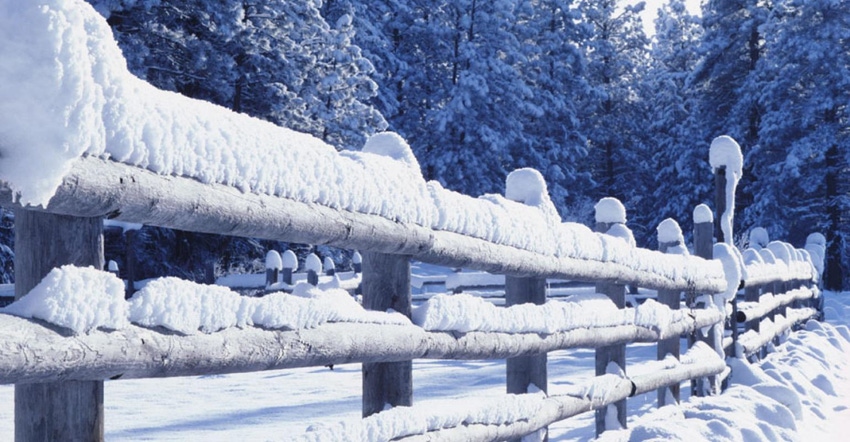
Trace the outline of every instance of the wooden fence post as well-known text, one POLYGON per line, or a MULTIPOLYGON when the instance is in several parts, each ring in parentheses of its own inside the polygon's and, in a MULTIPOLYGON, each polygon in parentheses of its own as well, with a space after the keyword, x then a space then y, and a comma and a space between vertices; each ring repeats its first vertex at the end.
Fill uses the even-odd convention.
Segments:
MULTIPOLYGON (((595 354, 595 376, 605 375, 608 371, 608 366, 612 362, 619 366, 622 371, 626 374, 625 344, 597 347, 595 354)), ((607 295, 619 309, 625 308, 625 298, 626 288, 625 284, 616 281, 596 283, 596 292, 607 295)), ((601 204, 596 204, 596 222, 595 231, 601 233, 607 233, 613 224, 625 224, 625 211, 620 204, 622 211, 621 217, 615 220, 602 218, 600 212, 601 204)), ((597 437, 606 430, 606 423, 607 407, 595 411, 596 431, 597 437)), ((617 411, 617 419, 622 428, 627 428, 626 399, 614 403, 617 411)), ((607 210, 610 217, 615 211, 607 210)))
POLYGON ((137 273, 138 266, 136 252, 136 244, 138 236, 138 230, 131 229, 126 231, 125 237, 126 241, 125 261, 126 269, 126 281, 125 298, 129 300, 135 292, 135 283, 138 278, 137 273))
MULTIPOLYGON (((658 227, 657 232, 657 237, 659 245, 659 251, 663 253, 668 253, 672 252, 674 247, 679 247, 684 248, 683 240, 681 229, 675 220, 668 218, 663 221, 658 227), (676 238, 672 237, 671 233, 677 233, 676 238)), ((680 337, 675 337, 657 342, 657 359, 662 360, 669 355, 673 356, 678 360, 680 357, 680 337)), ((668 306, 672 310, 679 310, 681 302, 681 292, 673 290, 659 290, 657 299, 660 304, 668 306)), ((676 404, 680 401, 680 388, 679 383, 668 387, 662 387, 658 389, 657 395, 658 407, 662 407, 667 404, 667 396, 668 390, 676 404)))
MULTIPOLYGON (((714 218, 709 208, 705 205, 701 204, 694 211, 694 254, 702 258, 711 260, 713 257, 713 232, 714 218)), ((702 336, 699 330, 695 331, 696 336, 689 340, 689 347, 698 340, 705 342, 712 348, 717 348, 716 341, 715 327, 723 327, 722 323, 711 327, 707 336, 702 336)), ((701 396, 704 392, 708 391, 705 384, 714 385, 714 379, 710 377, 707 381, 705 378, 692 381, 692 396, 701 396)), ((704 308, 696 304, 695 294, 689 294, 688 299, 688 308, 704 308)))
MULTIPOLYGON (((524 394, 529 392, 530 387, 534 385, 537 389, 544 392, 548 391, 547 370, 547 362, 548 358, 546 353, 536 355, 515 357, 506 359, 506 380, 507 394, 524 394)), ((542 305, 546 302, 546 280, 542 278, 534 278, 505 276, 505 295, 506 307, 527 303, 542 305)), ((545 440, 549 440, 547 435, 545 440)))
MULTIPOLYGON (((365 309, 380 311, 391 309, 411 318, 410 264, 409 257, 405 256, 367 252, 363 254, 362 269, 362 287, 363 293, 362 304, 365 309)), ((362 383, 363 387, 362 410, 363 417, 380 412, 387 406, 412 406, 413 385, 412 380, 412 360, 386 363, 363 363, 362 368, 362 383)))
MULTIPOLYGON (((78 218, 17 209, 15 213, 15 298, 20 299, 39 283, 53 268, 69 264, 81 266, 92 266, 102 270, 104 263, 103 240, 103 218, 78 218)), ((75 441, 102 441, 104 425, 103 417, 103 381, 68 381, 61 382, 34 384, 19 384, 15 386, 15 440, 19 442, 64 440, 75 441)))
POLYGON ((271 250, 267 252, 265 260, 266 276, 265 284, 267 289, 278 282, 279 278, 279 274, 283 266, 281 255, 276 250, 271 250))
POLYGON ((319 279, 319 275, 321 272, 322 264, 319 258, 315 253, 311 253, 306 257, 305 262, 305 269, 307 273, 307 282, 311 285, 318 286, 319 279))
POLYGON ((282 282, 287 285, 293 285, 293 273, 297 270, 298 264, 297 256, 291 250, 287 250, 281 255, 282 267, 282 282))

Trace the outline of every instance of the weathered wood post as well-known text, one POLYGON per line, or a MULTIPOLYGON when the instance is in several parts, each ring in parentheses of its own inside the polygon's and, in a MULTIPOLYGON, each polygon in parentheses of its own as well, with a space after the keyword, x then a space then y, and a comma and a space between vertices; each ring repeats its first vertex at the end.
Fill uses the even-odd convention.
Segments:
POLYGON ((311 253, 306 257, 305 264, 305 269, 307 273, 307 281, 310 285, 317 286, 319 279, 319 275, 321 271, 322 265, 321 261, 315 253, 311 253))
MULTIPOLYGON (((20 299, 39 283, 53 268, 69 264, 81 266, 92 266, 101 270, 104 264, 103 245, 103 218, 79 218, 15 209, 15 298, 20 299)), ((36 384, 20 384, 15 386, 15 440, 19 442, 30 441, 102 441, 104 428, 103 401, 104 385, 102 381, 68 381, 36 384)))
MULTIPOLYGON (((615 225, 619 224, 624 226, 626 221, 625 207, 615 198, 603 198, 595 205, 596 232, 607 233, 615 225)), ((595 367, 595 375, 600 376, 606 374, 610 363, 615 363, 626 374, 625 344, 618 344, 596 348, 595 367)), ((625 293, 626 285, 618 280, 596 283, 596 291, 609 297, 616 306, 621 309, 625 307, 625 293)), ((595 411, 596 431, 598 437, 607 427, 606 423, 607 407, 595 411)), ((617 420, 624 429, 627 425, 626 404, 625 399, 614 404, 617 411, 617 420)))
MULTIPOLYGON (((363 254, 362 271, 363 307, 368 310, 385 311, 392 309, 406 316, 411 317, 410 267, 409 257, 405 256, 367 252, 363 254)), ((380 412, 387 406, 412 406, 413 385, 412 380, 412 361, 382 363, 363 363, 362 368, 362 384, 363 388, 362 413, 364 417, 380 412)))
MULTIPOLYGON (((663 253, 680 254, 688 254, 681 228, 674 219, 668 218, 661 222, 657 228, 657 237, 659 245, 659 251, 663 253)), ((663 360, 670 354, 678 360, 680 356, 680 337, 674 337, 657 342, 657 360, 663 360)), ((668 306, 672 310, 679 310, 681 302, 681 292, 674 290, 659 290, 657 299, 660 304, 668 306)), ((680 388, 679 384, 659 388, 657 393, 658 408, 668 404, 667 398, 668 392, 676 404, 680 401, 680 388)))
POLYGON ((298 262, 297 257, 294 252, 290 250, 286 250, 281 256, 282 268, 282 282, 287 285, 291 286, 293 282, 293 273, 297 270, 298 266, 298 262))
MULTIPOLYGON (((705 259, 713 259, 713 232, 714 218, 712 213, 708 206, 701 204, 695 208, 693 213, 694 229, 694 254, 705 259)), ((713 327, 722 327, 722 324, 713 326, 707 335, 703 335, 698 329, 689 341, 689 347, 698 340, 705 342, 712 348, 717 347, 713 327)), ((692 396, 700 396, 707 390, 705 382, 708 382, 713 385, 712 379, 707 380, 703 378, 692 381, 692 396)), ((708 307, 703 303, 697 303, 696 293, 689 293, 686 299, 689 308, 703 308, 708 307)))
POLYGON ((282 258, 278 251, 271 250, 267 252, 265 259, 266 277, 266 289, 270 288, 272 285, 278 283, 280 271, 283 267, 282 258))
MULTIPOLYGON (((548 384, 547 369, 548 357, 546 353, 534 355, 506 358, 506 389, 508 394, 523 394, 535 391, 548 392, 548 384)), ((546 280, 542 278, 505 276, 505 285, 506 307, 527 303, 541 305, 546 302, 546 280)), ((545 440, 549 440, 547 435, 545 440)))

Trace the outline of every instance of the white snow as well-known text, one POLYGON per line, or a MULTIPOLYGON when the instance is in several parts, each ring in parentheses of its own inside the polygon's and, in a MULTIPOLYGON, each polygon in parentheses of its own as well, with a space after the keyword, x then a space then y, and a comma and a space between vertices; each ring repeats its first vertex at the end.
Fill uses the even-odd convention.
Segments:
POLYGON ((724 213, 720 215, 721 225, 721 229, 724 234, 724 242, 733 246, 733 230, 732 230, 735 208, 735 198, 734 196, 737 185, 742 176, 743 168, 743 157, 740 147, 736 141, 727 135, 722 135, 713 140, 710 147, 709 160, 711 166, 715 171, 721 168, 725 168, 726 172, 725 203, 725 209, 724 213))
POLYGON ((756 227, 750 230, 749 237, 749 246, 752 248, 759 249, 767 247, 768 243, 770 242, 769 237, 767 230, 762 227, 756 227))
POLYGON ((305 271, 311 271, 321 275, 322 266, 322 262, 316 254, 312 253, 307 255, 305 259, 305 265, 304 267, 305 271))
POLYGON ((297 257, 294 252, 290 250, 286 250, 281 257, 282 268, 286 268, 291 269, 294 273, 298 268, 298 262, 297 257))
POLYGON ((611 197, 602 198, 594 207, 595 209, 595 219, 597 223, 626 223, 626 210, 622 203, 618 199, 611 197))
POLYGON ((265 267, 268 271, 268 269, 275 269, 280 270, 284 268, 282 258, 279 252, 271 250, 267 252, 265 260, 265 267))
POLYGON ((682 231, 677 221, 671 218, 667 218, 657 225, 657 238, 660 243, 683 243, 684 239, 682 231))
POLYGON ((707 205, 703 204, 698 204, 700 205, 696 206, 693 212, 693 220, 694 224, 698 224, 713 223, 714 219, 713 213, 707 205))
POLYGON ((331 258, 329 257, 325 257, 323 261, 322 269, 326 274, 330 271, 335 270, 335 264, 331 258))
POLYGON ((99 328, 108 329, 121 329, 128 325, 128 306, 124 299, 124 283, 113 274, 89 267, 83 268, 67 265, 52 270, 25 296, 0 310, 0 312, 28 318, 37 318, 65 328, 71 329, 76 333, 85 333, 99 328))
POLYGON ((516 169, 508 175, 506 179, 506 184, 505 197, 509 200, 522 203, 526 205, 538 208, 542 213, 545 218, 549 219, 551 223, 556 224, 562 222, 556 208, 549 197, 547 185, 542 175, 537 170, 529 168, 516 169))

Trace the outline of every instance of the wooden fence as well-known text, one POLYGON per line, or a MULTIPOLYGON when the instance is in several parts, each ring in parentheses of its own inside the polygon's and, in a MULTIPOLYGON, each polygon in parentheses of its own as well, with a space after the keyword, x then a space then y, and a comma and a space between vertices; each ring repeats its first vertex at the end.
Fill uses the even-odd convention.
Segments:
MULTIPOLYGON (((68 263, 103 268, 101 221, 107 216, 126 221, 213 233, 246 235, 280 240, 327 244, 364 251, 362 265, 363 307, 380 311, 392 310, 411 316, 410 259, 505 274, 506 305, 545 303, 545 278, 589 281, 624 310, 626 284, 658 291, 658 300, 672 309, 686 308, 689 312, 662 329, 634 322, 613 327, 579 328, 547 334, 531 333, 427 331, 415 326, 395 327, 392 333, 382 333, 383 325, 334 323, 307 330, 228 329, 217 333, 186 336, 133 326, 125 330, 74 335, 45 323, 0 314, 0 382, 16 384, 16 440, 35 440, 63 433, 71 439, 100 440, 103 436, 103 380, 228 373, 347 363, 363 363, 363 416, 371 416, 388 405, 405 406, 413 403, 412 360, 418 358, 447 359, 507 359, 507 393, 526 394, 531 386, 547 391, 546 352, 577 347, 596 348, 597 381, 611 376, 612 362, 621 370, 620 381, 605 400, 556 395, 541 399, 553 412, 494 430, 486 424, 476 439, 515 438, 587 410, 597 410, 597 432, 606 429, 607 407, 614 404, 620 424, 626 426, 625 401, 628 396, 657 390, 662 404, 669 390, 677 401, 679 384, 690 379, 704 379, 693 391, 697 394, 714 394, 726 368, 720 355, 643 377, 626 377, 625 345, 632 342, 659 342, 659 359, 678 354, 680 336, 707 341, 710 348, 750 357, 790 327, 819 314, 810 303, 819 298, 812 264, 798 251, 783 249, 794 259, 751 262, 753 280, 742 280, 746 298, 728 315, 702 305, 712 305, 697 295, 710 298, 728 290, 727 276, 711 258, 712 222, 699 218, 694 232, 696 256, 681 256, 681 270, 700 265, 710 270, 686 277, 632 269, 615 262, 598 262, 543 255, 452 233, 278 198, 246 194, 222 186, 206 185, 183 178, 167 177, 95 158, 82 158, 46 208, 19 207, 6 187, 0 193, 0 203, 16 209, 17 298, 23 297, 52 268, 68 263), (728 318, 748 324, 743 334, 701 336, 700 329, 721 325, 728 318)), ((647 259, 661 259, 661 252, 644 252, 647 259)), ((596 230, 609 232, 612 223, 599 223, 596 230)), ((474 425, 444 430, 468 433, 474 425)))

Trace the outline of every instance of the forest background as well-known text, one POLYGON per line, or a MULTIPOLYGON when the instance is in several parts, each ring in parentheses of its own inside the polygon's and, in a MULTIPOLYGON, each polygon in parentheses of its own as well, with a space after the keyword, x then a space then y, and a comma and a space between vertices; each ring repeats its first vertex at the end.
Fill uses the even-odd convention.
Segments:
MULTIPOLYGON (((88 0, 108 21, 126 57, 130 71, 154 85, 316 136, 339 148, 359 150, 369 135, 389 129, 406 138, 422 167, 425 179, 473 196, 503 192, 506 174, 519 167, 533 167, 545 175, 551 196, 564 220, 591 224, 594 202, 609 195, 623 201, 639 246, 655 248, 655 228, 664 218, 675 217, 689 233, 693 207, 713 201, 713 179, 707 156, 710 139, 725 133, 735 138, 743 149, 745 166, 736 201, 736 244, 747 245, 746 231, 757 226, 800 247, 811 232, 823 233, 827 240, 826 288, 850 289, 850 2, 839 0, 703 0, 701 14, 691 14, 681 0, 667 0, 658 10, 654 35, 648 37, 640 17, 645 4, 630 5, 612 0, 223 0, 88 0)), ((216 274, 259 270, 265 251, 288 246, 274 242, 216 236, 144 226, 132 246, 141 278, 169 275, 203 281, 216 274)), ((14 282, 14 214, 5 210, 0 219, 0 282, 14 282)), ((127 240, 121 228, 106 230, 106 257, 125 267, 127 240)), ((346 266, 346 251, 292 244, 297 251, 314 250, 346 266)))

